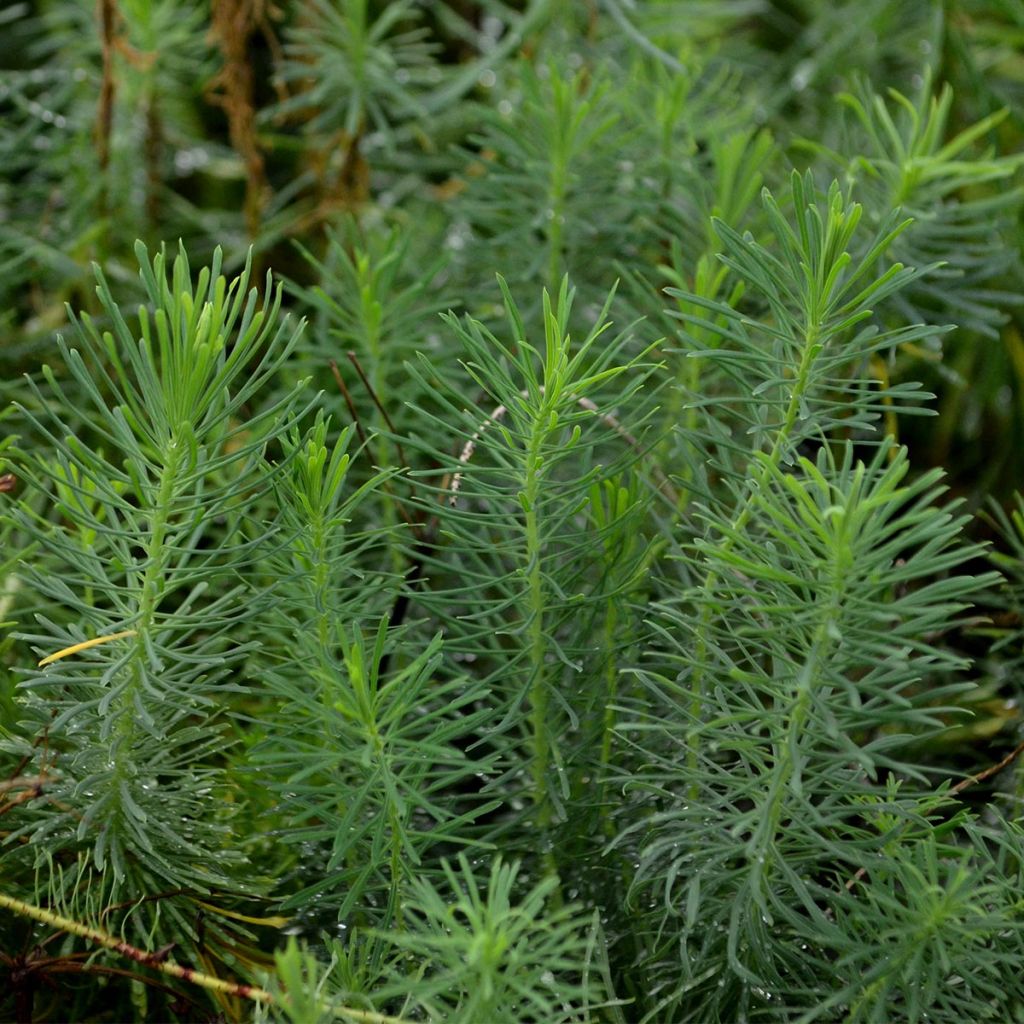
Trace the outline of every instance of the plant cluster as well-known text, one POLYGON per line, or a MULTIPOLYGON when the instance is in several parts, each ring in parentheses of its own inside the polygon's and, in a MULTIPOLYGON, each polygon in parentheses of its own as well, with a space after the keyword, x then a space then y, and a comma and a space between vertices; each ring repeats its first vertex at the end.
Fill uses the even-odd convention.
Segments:
POLYGON ((27 0, 0 12, 0 998, 3 1019, 659 1024, 1024 1020, 1024 829, 1017 802, 1024 594, 1023 450, 1021 0, 819 3, 814 0, 451 0, 97 0, 27 0))

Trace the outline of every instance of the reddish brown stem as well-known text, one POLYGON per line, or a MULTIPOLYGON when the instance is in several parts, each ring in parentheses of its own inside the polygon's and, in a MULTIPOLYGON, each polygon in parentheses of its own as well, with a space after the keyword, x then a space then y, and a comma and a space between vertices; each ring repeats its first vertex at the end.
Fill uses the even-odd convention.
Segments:
POLYGON ((952 787, 949 791, 951 795, 957 795, 969 787, 986 779, 998 773, 1008 766, 1024 752, 1024 743, 1020 743, 1016 748, 997 763, 975 775, 969 776, 952 787))
POLYGON ((365 447, 368 443, 368 439, 360 421, 358 414, 350 393, 341 375, 336 362, 331 359, 330 368, 348 409, 361 443, 365 447))
POLYGON ((350 350, 346 354, 375 405, 382 415, 388 428, 392 434, 401 463, 404 467, 408 467, 409 463, 402 448, 395 426, 363 368, 355 352, 350 350))

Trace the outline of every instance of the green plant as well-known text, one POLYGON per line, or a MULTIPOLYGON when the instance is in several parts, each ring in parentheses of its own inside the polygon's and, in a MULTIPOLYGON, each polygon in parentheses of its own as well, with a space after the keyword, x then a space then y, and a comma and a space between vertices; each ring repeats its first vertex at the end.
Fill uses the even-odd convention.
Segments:
POLYGON ((0 330, 0 890, 0 1014, 11 1019, 460 1022, 1004 1021, 1021 1017, 1019 682, 1024 546, 1016 440, 1024 436, 1024 324, 1020 321, 1019 118, 993 105, 1016 94, 1011 28, 1023 24, 1016 4, 973 0, 918 6, 658 0, 280 3, 105 0, 96 10, 57 0, 0 14, 0 330), (853 43, 867 32, 880 38, 871 60, 853 43))

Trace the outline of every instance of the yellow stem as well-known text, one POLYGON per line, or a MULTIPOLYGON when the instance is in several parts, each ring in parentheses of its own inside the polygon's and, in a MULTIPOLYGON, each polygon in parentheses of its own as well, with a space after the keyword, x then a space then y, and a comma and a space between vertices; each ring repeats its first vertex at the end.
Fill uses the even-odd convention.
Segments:
MULTIPOLYGON (((74 934, 112 950, 166 975, 188 981, 208 990, 271 1005, 279 1001, 271 992, 245 983, 226 981, 163 958, 157 953, 151 953, 133 946, 104 931, 62 916, 51 911, 0 893, 0 906, 70 934, 74 934)), ((345 1006, 330 1007, 336 1017, 349 1019, 365 1024, 411 1024, 405 1019, 345 1006)))
POLYGON ((44 658, 38 662, 38 667, 43 667, 60 659, 108 642, 137 635, 137 630, 129 629, 98 637, 69 646, 44 658))

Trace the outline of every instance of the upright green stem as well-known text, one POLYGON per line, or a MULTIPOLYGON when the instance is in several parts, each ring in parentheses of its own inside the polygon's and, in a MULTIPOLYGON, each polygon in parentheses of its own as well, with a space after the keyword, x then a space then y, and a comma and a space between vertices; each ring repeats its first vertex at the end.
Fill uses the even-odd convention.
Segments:
MULTIPOLYGON (((546 433, 542 425, 547 422, 548 407, 546 402, 536 418, 528 447, 523 495, 525 508, 527 599, 527 634, 530 676, 529 697, 530 701, 533 750, 532 775, 536 822, 543 848, 542 861, 545 874, 552 877, 558 874, 555 858, 546 841, 545 833, 552 821, 552 807, 548 785, 548 775, 551 759, 551 744, 548 719, 549 709, 546 663, 547 642, 544 630, 544 588, 541 557, 542 541, 537 510, 541 488, 541 447, 546 433)), ((553 898, 557 904, 561 899, 557 890, 553 898)))
POLYGON ((616 717, 613 707, 618 689, 618 663, 613 655, 615 635, 619 619, 618 610, 614 600, 609 598, 606 610, 603 633, 605 650, 608 652, 605 665, 604 710, 603 714, 599 770, 599 799, 600 811, 605 833, 611 838, 614 834, 614 826, 608 813, 607 784, 608 770, 611 763, 612 747, 616 717))
MULTIPOLYGON (((369 385, 373 392, 374 402, 374 423, 379 431, 385 431, 389 425, 380 409, 387 409, 390 398, 387 391, 387 346, 385 342, 383 300, 378 295, 378 283, 374 268, 367 257, 358 257, 357 272, 361 292, 360 319, 365 350, 369 357, 369 385)), ((388 553, 393 571, 398 579, 407 571, 407 554, 396 532, 399 520, 394 498, 386 488, 383 492, 382 511, 388 553)), ((378 465, 382 468, 389 465, 391 457, 389 450, 390 443, 384 436, 377 436, 374 453, 378 465)))
POLYGON ((544 603, 540 527, 537 509, 540 496, 540 451, 543 435, 541 416, 537 416, 527 451, 524 486, 527 595, 527 631, 530 673, 529 691, 533 742, 533 760, 532 771, 538 827, 545 828, 550 823, 551 809, 547 788, 547 775, 550 758, 550 742, 548 730, 548 697, 545 667, 546 645, 543 617, 544 603))
MULTIPOLYGON (((387 797, 387 815, 390 832, 390 856, 389 860, 390 886, 388 905, 390 916, 390 927, 399 931, 404 929, 402 897, 402 884, 406 874, 405 861, 402 839, 404 826, 394 800, 389 793, 387 797)), ((388 761, 388 753, 374 723, 371 727, 374 752, 378 764, 386 765, 388 761)))
POLYGON ((330 567, 326 547, 325 525, 321 517, 311 525, 313 559, 314 607, 316 611, 316 625, 318 648, 321 657, 326 662, 330 645, 330 626, 332 618, 329 599, 330 567))
MULTIPOLYGON (((774 746, 774 768, 769 802, 759 826, 756 845, 767 854, 774 848, 774 841, 782 815, 786 790, 796 769, 793 752, 804 730, 811 707, 811 698, 814 681, 831 645, 827 628, 837 612, 837 604, 832 602, 816 632, 801 672, 797 687, 797 694, 789 713, 785 737, 774 746)), ((769 867, 767 859, 756 864, 759 876, 763 878, 769 867)))
POLYGON ((560 153, 553 164, 549 194, 549 203, 548 214, 550 218, 548 233, 548 242, 549 254, 547 280, 549 289, 556 294, 562 272, 562 251, 564 230, 566 179, 566 166, 560 153))
MULTIPOLYGON (((669 400, 667 404, 668 423, 683 422, 683 438, 689 438, 695 435, 698 424, 698 406, 692 402, 687 403, 685 410, 681 408, 681 393, 679 388, 671 388, 669 394, 669 400)), ((690 501, 692 494, 691 488, 694 477, 693 459, 688 457, 683 460, 680 474, 683 485, 680 489, 676 507, 678 515, 682 516, 690 501)), ((689 358, 686 377, 686 391, 688 395, 699 394, 700 379, 704 361, 699 358, 689 358)))
POLYGON ((547 192, 549 225, 547 230, 548 256, 547 285, 552 294, 557 294, 562 274, 562 250, 564 235, 565 207, 568 189, 569 169, 577 126, 574 122, 573 92, 574 86, 554 82, 554 101, 556 112, 556 132, 552 140, 550 172, 547 192))
POLYGON ((164 547, 183 449, 175 437, 171 437, 164 456, 164 468, 154 510, 147 553, 147 564, 139 599, 139 620, 136 628, 141 638, 145 630, 152 626, 161 590, 160 584, 165 568, 165 554, 164 547))
POLYGON ((784 736, 774 744, 772 780, 768 803, 760 818, 760 824, 750 846, 758 851, 754 859, 754 879, 757 886, 762 885, 772 867, 771 858, 775 850, 775 840, 784 809, 786 792, 798 768, 794 755, 806 727, 811 710, 813 690, 821 668, 828 656, 834 643, 835 624, 840 616, 849 564, 845 533, 842 529, 835 538, 835 558, 829 596, 823 596, 821 617, 812 637, 809 649, 796 679, 796 695, 792 702, 784 736))
MULTIPOLYGON (((807 328, 801 359, 784 418, 765 462, 761 463, 752 477, 744 499, 731 524, 730 529, 718 546, 719 551, 726 553, 732 549, 735 536, 741 534, 753 514, 755 497, 759 494, 780 462, 786 449, 799 412, 800 404, 809 386, 810 373, 816 353, 818 326, 814 325, 807 328)), ((708 599, 702 606, 697 626, 694 649, 693 670, 690 689, 690 715, 693 722, 699 721, 704 697, 704 664, 708 651, 708 633, 711 617, 711 603, 708 599)), ((713 594, 720 580, 715 569, 710 569, 702 584, 702 589, 709 598, 713 594)), ((698 763, 697 750, 694 742, 691 738, 687 755, 687 765, 695 781, 698 763)), ((696 780, 691 786, 691 795, 696 797, 696 780)))
MULTIPOLYGON (((669 389, 666 405, 666 422, 673 425, 681 423, 683 441, 694 447, 688 440, 696 435, 700 410, 698 405, 691 400, 693 396, 700 394, 701 377, 706 360, 693 352, 684 360, 683 386, 669 389)), ((719 246, 717 236, 712 232, 708 248, 697 258, 692 285, 693 294, 711 300, 717 300, 726 279, 724 268, 713 271, 708 269, 714 262, 719 246)), ((678 516, 682 516, 690 502, 695 471, 693 458, 688 453, 682 462, 680 477, 683 485, 679 490, 676 506, 678 516)), ((716 336, 714 330, 704 326, 691 325, 690 332, 695 343, 709 348, 714 346, 716 336)), ((680 303, 680 312, 689 312, 692 307, 689 303, 680 303)))
POLYGON ((144 667, 149 657, 148 647, 160 598, 167 557, 165 546, 171 508, 175 495, 184 448, 172 435, 164 455, 164 466, 152 515, 149 540, 146 550, 146 567, 138 596, 134 643, 135 651, 131 664, 131 681, 117 699, 113 715, 118 721, 118 740, 110 749, 124 752, 124 756, 115 756, 116 791, 126 781, 125 770, 135 738, 136 728, 135 702, 144 685, 144 667))
MULTIPOLYGON (((363 657, 349 661, 348 666, 354 699, 353 707, 371 754, 370 764, 377 767, 377 787, 382 790, 381 813, 386 817, 389 833, 389 887, 388 898, 389 926, 402 930, 402 885, 408 873, 403 840, 405 825, 401 809, 396 799, 396 787, 391 770, 392 754, 380 729, 379 711, 369 669, 363 657)), ((355 852, 350 849, 350 856, 355 852)))

